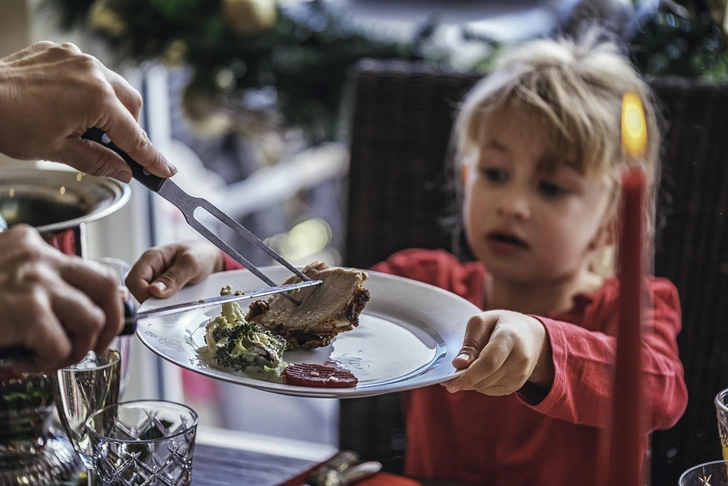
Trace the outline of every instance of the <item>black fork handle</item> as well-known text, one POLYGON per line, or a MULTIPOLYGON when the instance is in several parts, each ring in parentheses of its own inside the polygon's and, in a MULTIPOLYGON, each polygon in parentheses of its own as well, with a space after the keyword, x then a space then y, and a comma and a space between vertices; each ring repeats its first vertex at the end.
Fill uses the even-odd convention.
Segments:
POLYGON ((156 176, 148 171, 125 152, 113 143, 105 133, 100 128, 91 128, 82 135, 82 138, 98 143, 114 152, 124 159, 124 161, 131 167, 133 178, 138 181, 153 192, 158 192, 162 185, 166 179, 156 176))

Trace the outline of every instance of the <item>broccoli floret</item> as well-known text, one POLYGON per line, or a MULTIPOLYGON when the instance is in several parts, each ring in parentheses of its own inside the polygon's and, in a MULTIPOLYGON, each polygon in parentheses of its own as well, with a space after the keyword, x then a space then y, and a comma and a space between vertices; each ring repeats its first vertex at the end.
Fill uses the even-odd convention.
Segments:
POLYGON ((215 343, 219 343, 228 339, 233 332, 234 327, 218 327, 212 330, 212 335, 215 343))
MULTIPOLYGON (((286 364, 281 357, 287 346, 285 339, 263 330, 255 324, 249 324, 245 319, 243 309, 235 302, 222 304, 222 313, 206 325, 205 346, 198 349, 199 354, 208 358, 212 358, 217 365, 237 371, 245 371, 248 367, 255 366, 279 378, 286 364)), ((231 286, 226 286, 221 291, 221 295, 231 295, 233 291, 231 286)))
MULTIPOLYGON (((221 318, 229 325, 236 325, 237 323, 244 324, 246 323, 245 314, 240 306, 237 302, 222 303, 221 318)), ((232 286, 228 285, 221 289, 220 294, 222 296, 233 294, 232 286)))
POLYGON ((218 365, 238 371, 243 371, 251 366, 256 366, 279 377, 286 364, 282 358, 286 345, 285 339, 263 330, 255 324, 243 324, 230 329, 224 339, 219 339, 215 360, 218 365))
MULTIPOLYGON (((204 340, 206 344, 206 349, 202 348, 198 351, 203 354, 215 355, 218 346, 218 342, 229 336, 230 330, 237 326, 247 324, 243 310, 237 302, 222 303, 222 310, 221 314, 207 324, 204 340)), ((220 296, 232 295, 233 291, 232 287, 229 285, 221 289, 220 296)))

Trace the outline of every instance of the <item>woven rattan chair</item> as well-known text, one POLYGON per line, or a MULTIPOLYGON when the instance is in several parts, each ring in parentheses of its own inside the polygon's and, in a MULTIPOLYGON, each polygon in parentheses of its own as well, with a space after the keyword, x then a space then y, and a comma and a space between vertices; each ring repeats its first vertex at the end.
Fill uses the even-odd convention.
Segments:
MULTIPOLYGON (((713 400, 718 391, 728 387, 728 241, 728 123, 722 114, 728 113, 728 86, 659 78, 651 82, 668 122, 663 158, 664 165, 659 214, 662 228, 656 245, 655 274, 670 278, 680 290, 684 318, 679 345, 690 397, 687 412, 673 429, 654 433, 652 440, 652 485, 676 484, 679 474, 692 465, 721 457, 713 400)), ((401 249, 412 247, 453 249, 461 240, 458 234, 444 229, 440 222, 451 200, 446 188, 449 139, 456 104, 477 79, 474 75, 438 72, 419 65, 397 62, 363 61, 353 73, 352 111, 350 129, 351 154, 345 258, 346 265, 366 268, 401 249)), ((358 451, 363 457, 381 460, 389 471, 400 472, 405 448, 403 419, 397 394, 380 397, 342 401, 340 419, 340 447, 358 451)))

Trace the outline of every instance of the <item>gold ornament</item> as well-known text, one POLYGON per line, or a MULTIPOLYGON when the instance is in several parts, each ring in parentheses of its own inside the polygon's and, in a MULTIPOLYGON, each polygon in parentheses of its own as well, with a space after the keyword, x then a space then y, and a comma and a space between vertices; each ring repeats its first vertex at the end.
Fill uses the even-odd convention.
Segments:
POLYGON ((728 35, 728 0, 705 0, 712 17, 721 30, 724 36, 728 35))
POLYGON ((277 5, 275 0, 224 0, 222 5, 224 18, 230 27, 237 33, 244 36, 249 36, 257 34, 270 28, 276 23, 278 14, 277 5))
POLYGON ((120 37, 127 31, 127 25, 123 18, 109 6, 109 0, 96 0, 89 9, 87 20, 88 24, 92 29, 103 32, 112 37, 120 37))
POLYGON ((167 65, 172 67, 181 65, 185 63, 188 48, 186 43, 178 38, 169 44, 162 55, 162 59, 167 65))
POLYGON ((235 75, 232 70, 227 68, 222 68, 224 69, 219 70, 215 78, 215 82, 218 87, 222 92, 229 93, 233 91, 236 85, 235 75))
POLYGON ((222 136, 230 131, 232 127, 232 121, 226 112, 224 112, 219 99, 213 94, 193 84, 189 84, 184 90, 181 102, 183 110, 190 125, 194 130, 203 136, 210 137, 222 136))

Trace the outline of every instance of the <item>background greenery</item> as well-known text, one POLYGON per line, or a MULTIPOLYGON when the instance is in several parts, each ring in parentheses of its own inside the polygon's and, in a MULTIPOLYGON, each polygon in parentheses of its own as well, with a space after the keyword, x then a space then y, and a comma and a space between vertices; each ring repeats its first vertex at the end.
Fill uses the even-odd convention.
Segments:
MULTIPOLYGON (((448 67, 448 53, 432 47, 432 38, 438 27, 435 21, 423 24, 409 40, 389 39, 356 24, 324 0, 302 2, 283 8, 273 0, 44 0, 41 8, 53 12, 61 29, 84 29, 99 37, 119 62, 161 61, 172 66, 187 65, 193 67, 194 75, 183 96, 183 107, 193 126, 203 133, 213 134, 229 129, 229 117, 220 117, 221 110, 236 113, 236 130, 254 129, 259 125, 301 127, 313 144, 336 139, 348 71, 361 58, 417 60, 448 67)), ((619 13, 618 33, 627 41, 634 63, 647 75, 672 76, 719 81, 728 78, 728 59, 723 24, 727 0, 698 0, 662 1, 657 9, 644 7, 655 2, 620 0, 581 0, 574 10, 582 13, 581 17, 567 16, 561 28, 568 30, 583 18, 583 12, 592 13, 608 26, 619 13)), ((464 28, 462 41, 487 45, 482 58, 468 67, 473 70, 487 71, 500 46, 493 39, 471 36, 464 28)))

